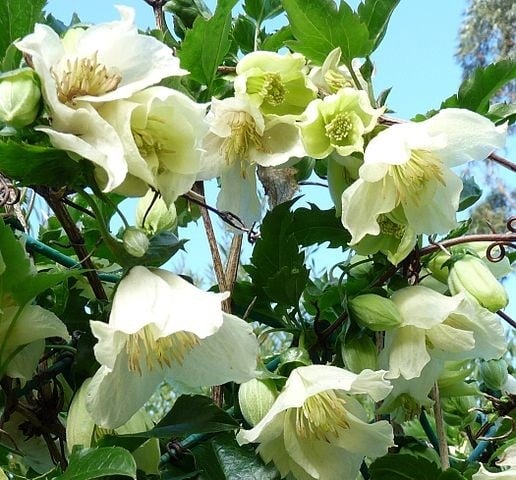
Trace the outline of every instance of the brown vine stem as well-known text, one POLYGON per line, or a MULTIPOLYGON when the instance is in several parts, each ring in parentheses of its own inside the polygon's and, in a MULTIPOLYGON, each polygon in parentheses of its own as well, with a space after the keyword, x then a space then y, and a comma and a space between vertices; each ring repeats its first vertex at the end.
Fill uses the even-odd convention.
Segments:
POLYGON ((431 245, 424 247, 420 249, 420 255, 422 256, 437 252, 443 247, 448 247, 473 242, 500 242, 506 244, 516 242, 516 233, 508 233, 504 234, 475 234, 441 241, 431 245))
POLYGON ((436 381, 432 390, 432 396, 435 402, 433 408, 436 426, 436 430, 439 442, 439 454, 441 463, 441 467, 443 471, 448 469, 450 465, 447 440, 440 399, 439 389, 436 381))
POLYGON ((107 296, 101 281, 98 276, 96 268, 91 259, 89 254, 84 245, 84 240, 81 233, 74 222, 65 206, 62 202, 64 192, 54 191, 48 188, 39 187, 36 192, 42 196, 49 205, 65 231, 76 254, 80 263, 86 270, 85 274, 96 298, 102 300, 107 300, 107 296))
POLYGON ((166 25, 164 17, 163 7, 167 0, 143 0, 152 7, 154 13, 156 28, 162 32, 166 32, 166 25))

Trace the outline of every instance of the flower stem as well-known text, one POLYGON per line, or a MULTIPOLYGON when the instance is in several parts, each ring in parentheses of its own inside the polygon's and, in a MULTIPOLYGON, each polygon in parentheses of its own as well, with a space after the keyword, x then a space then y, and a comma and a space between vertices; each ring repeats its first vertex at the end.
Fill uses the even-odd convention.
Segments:
POLYGON ((447 470, 450 466, 449 456, 448 449, 445 426, 443 418, 442 408, 441 407, 439 389, 436 381, 432 390, 432 396, 435 402, 433 407, 435 420, 436 428, 439 444, 439 452, 442 471, 447 470))

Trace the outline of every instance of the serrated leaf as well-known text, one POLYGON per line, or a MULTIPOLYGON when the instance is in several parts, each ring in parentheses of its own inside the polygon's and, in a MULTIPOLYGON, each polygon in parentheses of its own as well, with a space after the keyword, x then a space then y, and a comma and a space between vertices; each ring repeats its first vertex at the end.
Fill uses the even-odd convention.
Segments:
MULTIPOLYGON (((4 59, 7 50, 10 44, 17 39, 20 38, 33 31, 34 25, 42 16, 42 12, 47 0, 2 0, 0 3, 0 59, 4 59)), ((15 64, 19 62, 21 58, 21 52, 17 52, 15 64)))
POLYGON ((233 38, 237 43, 241 51, 245 54, 249 53, 254 51, 255 47, 254 43, 255 39, 254 37, 256 28, 254 23, 247 16, 239 15, 236 20, 233 31, 233 38))
POLYGON ((275 17, 281 13, 282 9, 281 0, 246 0, 243 6, 245 13, 250 17, 255 20, 258 25, 259 25, 264 21, 275 17))
POLYGON ((473 205, 477 201, 479 200, 482 195, 482 190, 475 181, 473 177, 467 177, 462 179, 463 183, 463 188, 460 194, 458 211, 462 211, 467 208, 473 205))
POLYGON ((486 115, 488 118, 496 124, 501 124, 507 122, 511 125, 516 121, 516 104, 501 103, 497 103, 490 106, 489 110, 486 115))
POLYGON ((336 217, 334 208, 327 210, 321 210, 315 204, 311 204, 309 209, 304 207, 295 210, 293 214, 293 223, 291 230, 294 234, 298 244, 304 247, 329 242, 329 248, 347 247, 347 244, 350 240, 350 235, 344 228, 339 218, 336 217))
POLYGON ((198 17, 195 21, 192 29, 187 32, 179 53, 182 67, 188 70, 192 79, 208 87, 208 93, 211 93, 213 82, 216 75, 217 67, 221 64, 231 45, 230 34, 232 17, 230 12, 238 0, 219 0, 214 15, 208 20, 198 17))
POLYGON ((251 478, 254 480, 280 480, 280 474, 272 464, 265 465, 255 453, 253 448, 249 446, 239 446, 232 435, 227 434, 215 437, 211 442, 200 445, 193 450, 198 468, 203 468, 203 473, 200 478, 212 480, 246 480, 251 478))
POLYGON ((395 455, 386 455, 375 460, 371 465, 369 469, 371 480, 436 480, 442 472, 436 464, 422 457, 418 457, 407 454, 399 454, 395 455))
POLYGON ((95 449, 77 449, 73 451, 70 457, 68 467, 64 474, 56 477, 56 480, 87 480, 99 478, 111 475, 119 475, 136 478, 136 463, 132 455, 125 449, 118 447, 106 447, 95 449))
POLYGON ((322 64, 330 51, 337 47, 341 48, 343 62, 350 66, 352 58, 368 56, 372 51, 374 44, 370 39, 367 27, 345 2, 341 2, 338 11, 333 0, 281 0, 288 17, 296 41, 287 42, 287 46, 304 55, 317 64, 322 64))
POLYGON ((271 51, 275 52, 282 48, 285 43, 286 42, 293 39, 292 32, 290 26, 285 26, 265 38, 261 45, 261 49, 267 51, 271 51))
POLYGON ((398 5, 400 0, 364 0, 358 7, 358 14, 363 23, 367 26, 369 33, 369 37, 373 42, 372 51, 376 50, 385 35, 390 18, 394 10, 398 5))
POLYGON ((0 142, 0 172, 9 177, 19 181, 23 186, 44 185, 54 187, 70 186, 75 184, 81 177, 82 173, 80 164, 69 157, 65 151, 56 149, 51 147, 47 147, 18 143, 12 141, 4 142, 0 142))

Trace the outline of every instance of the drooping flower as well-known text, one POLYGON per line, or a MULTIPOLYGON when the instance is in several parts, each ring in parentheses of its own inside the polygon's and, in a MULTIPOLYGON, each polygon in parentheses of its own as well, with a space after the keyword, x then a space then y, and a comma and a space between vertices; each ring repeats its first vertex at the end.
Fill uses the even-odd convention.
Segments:
POLYGON ((266 463, 273 460, 283 479, 290 471, 297 480, 323 479, 328 480, 353 479, 357 476, 364 456, 374 458, 386 454, 388 447, 393 445, 392 429, 388 422, 367 423, 367 415, 361 404, 353 396, 357 394, 367 394, 375 401, 383 400, 392 388, 384 378, 385 372, 366 370, 357 375, 337 367, 320 365, 310 365, 293 370, 284 388, 264 418, 252 430, 241 430, 237 435, 238 444, 259 443, 257 451, 266 463))
POLYGON ((110 191, 123 181, 127 172, 123 149, 114 129, 99 116, 96 107, 106 102, 126 98, 166 77, 187 74, 181 68, 171 49, 151 36, 139 34, 134 21, 135 12, 132 8, 118 6, 122 20, 92 26, 88 28, 71 28, 61 40, 56 32, 46 25, 36 24, 34 32, 16 42, 16 47, 29 56, 34 69, 41 79, 43 97, 48 108, 51 126, 38 128, 47 134, 55 147, 73 152, 91 161, 104 170, 108 177, 104 190, 110 191))
POLYGON ((217 201, 217 209, 224 211, 230 211, 235 214, 248 226, 260 219, 261 205, 257 194, 256 177, 256 166, 260 165, 265 167, 278 166, 287 162, 293 157, 301 157, 305 155, 300 139, 298 128, 295 124, 295 117, 270 115, 264 116, 257 107, 245 100, 234 98, 227 98, 223 100, 213 99, 210 111, 207 116, 209 131, 203 140, 202 169, 197 179, 207 179, 220 176, 221 189, 217 201))
POLYGON ((95 357, 101 365, 88 387, 86 405, 95 423, 106 428, 116 428, 125 423, 149 398, 162 380, 169 378, 188 387, 211 386, 225 383, 229 381, 242 382, 254 377, 258 347, 250 326, 236 317, 222 312, 220 303, 228 295, 205 292, 188 283, 180 277, 161 269, 150 270, 136 265, 121 281, 115 294, 108 324, 97 321, 91 321, 92 331, 99 341, 94 348, 95 357))
POLYGON ((456 213, 463 182, 449 168, 471 161, 483 159, 494 150, 505 144, 506 126, 497 126, 480 115, 463 109, 445 109, 433 117, 420 123, 397 124, 380 133, 368 144, 364 156, 364 162, 359 172, 360 178, 342 194, 342 222, 352 235, 351 244, 357 244, 366 234, 377 235, 381 232, 379 216, 393 211, 400 204, 408 224, 416 233, 445 233, 456 226, 456 213))
POLYGON ((364 144, 363 134, 371 132, 376 125, 379 117, 383 112, 383 108, 377 109, 373 108, 365 91, 349 87, 341 88, 336 94, 327 96, 323 99, 316 99, 309 104, 305 113, 306 119, 300 123, 301 135, 307 154, 318 159, 324 158, 334 151, 343 156, 350 155, 355 152, 363 152, 364 144))
POLYGON ((297 53, 282 55, 274 52, 258 51, 244 56, 238 63, 236 69, 237 76, 234 81, 235 95, 238 98, 248 99, 253 104, 259 107, 263 114, 288 115, 298 115, 302 114, 307 105, 315 98, 317 90, 311 83, 307 76, 306 60, 303 56, 297 53))
POLYGON ((160 192, 167 205, 171 205, 180 195, 190 190, 201 167, 199 143, 207 128, 204 122, 205 106, 197 103, 181 93, 169 88, 157 86, 148 88, 135 94, 129 99, 110 102, 99 108, 99 113, 116 132, 122 143, 128 168, 128 179, 116 191, 137 195, 139 191, 145 192, 149 185, 160 192))

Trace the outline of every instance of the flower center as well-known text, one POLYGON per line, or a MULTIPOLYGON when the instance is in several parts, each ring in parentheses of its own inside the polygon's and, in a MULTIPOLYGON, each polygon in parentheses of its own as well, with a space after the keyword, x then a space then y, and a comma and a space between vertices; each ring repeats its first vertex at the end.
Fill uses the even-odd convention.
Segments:
POLYGON ((394 181, 398 196, 399 201, 403 202, 409 197, 416 205, 420 203, 418 197, 423 189, 431 180, 435 180, 445 186, 442 167, 442 162, 434 155, 428 151, 412 150, 410 159, 406 163, 399 165, 391 165, 389 171, 394 181))
POLYGON ((126 351, 128 355, 129 363, 129 370, 142 375, 141 361, 145 361, 149 370, 160 368, 169 367, 175 362, 182 364, 186 353, 199 343, 199 338, 194 334, 190 332, 177 332, 165 337, 155 339, 149 324, 134 334, 129 335, 126 344, 126 351))
POLYGON ((303 406, 295 409, 295 419, 297 432, 300 437, 306 439, 315 439, 330 442, 333 437, 338 437, 339 429, 349 429, 349 424, 347 417, 347 412, 345 408, 345 400, 338 397, 332 389, 309 397, 304 403, 303 406))
POLYGON ((380 215, 377 220, 381 230, 381 233, 393 236, 397 239, 401 239, 405 233, 406 227, 403 225, 396 223, 391 220, 385 215, 380 215))
POLYGON ((262 76, 256 77, 251 77, 248 81, 247 88, 249 94, 257 93, 268 103, 273 106, 277 106, 284 102, 286 93, 286 90, 282 81, 279 73, 267 73, 262 76))
POLYGON ((343 88, 348 87, 354 87, 352 81, 347 78, 341 73, 336 70, 328 70, 324 75, 324 79, 332 92, 336 92, 343 88))
POLYGON ((69 58, 66 62, 66 66, 59 76, 52 68, 51 73, 57 85, 57 92, 59 100, 64 104, 75 105, 75 98, 86 95, 99 96, 112 91, 117 88, 122 78, 120 74, 116 73, 109 73, 105 65, 98 62, 97 57, 97 51, 90 58, 77 58, 72 62, 69 58))
POLYGON ((331 143, 335 145, 343 145, 346 141, 350 132, 351 132, 353 128, 353 124, 350 118, 348 113, 339 113, 327 124, 325 126, 326 133, 329 138, 331 143))
POLYGON ((242 175, 245 176, 246 164, 245 162, 248 158, 249 149, 253 146, 257 151, 265 151, 262 137, 256 130, 256 122, 249 113, 240 111, 234 113, 230 123, 231 134, 225 138, 222 144, 221 149, 228 165, 233 164, 237 159, 241 162, 242 175))

